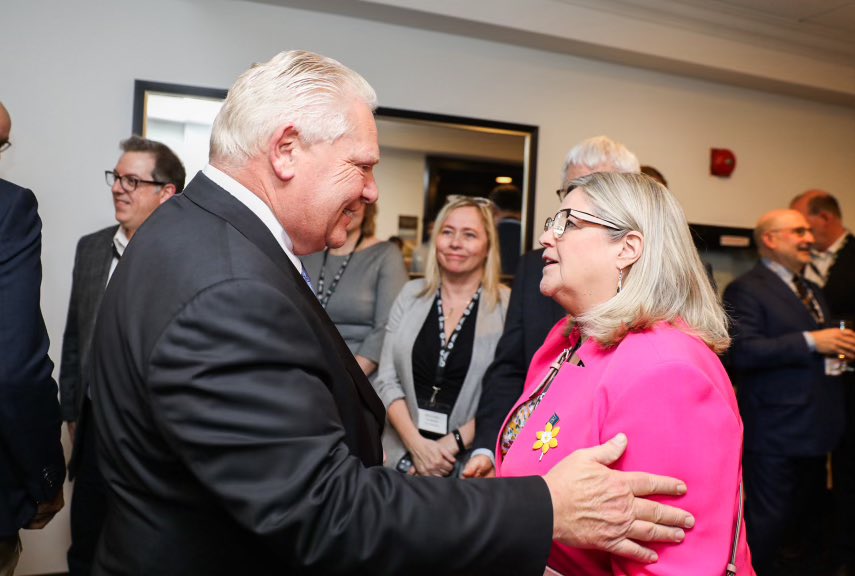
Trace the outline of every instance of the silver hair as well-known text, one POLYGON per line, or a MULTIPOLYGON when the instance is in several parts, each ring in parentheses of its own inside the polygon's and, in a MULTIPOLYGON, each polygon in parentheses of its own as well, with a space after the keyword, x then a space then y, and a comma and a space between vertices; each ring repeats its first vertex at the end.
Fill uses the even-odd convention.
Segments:
POLYGON ((210 158, 227 164, 238 165, 264 151, 273 132, 285 124, 292 124, 306 144, 324 141, 334 141, 353 129, 348 120, 349 104, 355 99, 364 103, 374 110, 377 106, 377 97, 373 88, 357 73, 334 60, 311 52, 294 50, 279 53, 267 62, 253 65, 239 77, 228 93, 227 97, 213 124, 210 146, 210 158))
POLYGON ((676 199, 665 187, 646 175, 623 173, 595 173, 573 181, 578 191, 586 195, 596 215, 617 224, 621 230, 606 230, 612 241, 619 241, 631 231, 636 231, 643 236, 643 248, 640 258, 624 272, 622 289, 620 293, 576 318, 585 333, 607 347, 617 345, 628 332, 648 329, 658 322, 670 323, 698 337, 718 354, 729 347, 728 319, 707 275, 693 242, 683 210, 676 199))
POLYGON ((636 156, 622 144, 611 139, 606 136, 595 136, 581 142, 568 151, 565 158, 561 175, 562 181, 566 186, 565 180, 568 169, 572 166, 578 166, 585 167, 592 171, 599 171, 637 173, 640 171, 640 164, 636 156))

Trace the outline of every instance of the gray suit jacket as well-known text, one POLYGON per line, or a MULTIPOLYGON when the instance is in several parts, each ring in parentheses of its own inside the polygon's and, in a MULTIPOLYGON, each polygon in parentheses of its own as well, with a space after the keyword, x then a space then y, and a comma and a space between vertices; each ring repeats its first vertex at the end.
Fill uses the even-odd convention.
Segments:
MULTIPOLYGON (((386 408, 395 400, 404 398, 414 422, 418 421, 418 409, 415 392, 412 364, 412 352, 415 341, 434 303, 434 296, 418 297, 425 285, 425 279, 416 279, 405 285, 392 308, 387 325, 387 330, 374 387, 386 408)), ((488 310, 484 298, 479 299, 475 337, 470 364, 459 395, 449 417, 449 429, 457 428, 474 418, 481 393, 483 376, 493 359, 498 341, 502 334, 511 289, 501 286, 500 301, 494 309, 488 310)), ((385 465, 393 468, 406 451, 402 441, 393 427, 387 424, 383 436, 383 444, 387 458, 385 465)))
POLYGON ((82 237, 77 246, 73 271, 72 287, 63 340, 59 382, 60 387, 62 419, 66 421, 78 421, 89 382, 90 351, 95 322, 107 282, 110 266, 113 258, 112 241, 118 227, 114 225, 82 237))

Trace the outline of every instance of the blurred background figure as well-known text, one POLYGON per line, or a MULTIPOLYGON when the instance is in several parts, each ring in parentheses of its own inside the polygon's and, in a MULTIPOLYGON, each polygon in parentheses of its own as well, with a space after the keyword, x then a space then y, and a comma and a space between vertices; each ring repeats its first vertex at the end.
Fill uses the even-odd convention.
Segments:
MULTIPOLYGON (((800 212, 806 219, 811 228, 815 240, 811 253, 811 260, 805 271, 805 277, 821 286, 831 312, 831 326, 841 327, 841 322, 855 322, 855 241, 851 232, 846 229, 842 221, 842 213, 837 199, 827 192, 815 189, 804 192, 791 201, 790 207, 800 212)), ((844 383, 846 426, 843 440, 832 456, 833 489, 836 515, 832 562, 838 570, 835 576, 855 575, 855 524, 852 520, 855 516, 855 372, 849 370, 840 375, 844 383)))
POLYGON ((340 248, 328 249, 302 258, 319 300, 338 329, 366 376, 372 376, 376 371, 383 343, 389 311, 396 297, 407 280, 407 274, 400 251, 393 243, 381 241, 375 237, 376 204, 362 204, 347 227, 347 239, 340 248))
POLYGON ((521 219, 522 197, 520 189, 512 184, 505 184, 496 187, 491 191, 489 197, 496 207, 496 221, 501 259, 501 270, 503 275, 513 275, 518 265, 521 253, 521 219))
POLYGON ((473 441, 475 433, 475 413, 482 388, 482 377, 494 354, 502 330, 510 290, 500 284, 499 250, 492 201, 477 197, 451 196, 436 218, 424 278, 408 282, 392 307, 375 387, 387 410, 388 424, 384 432, 383 443, 387 458, 386 465, 405 473, 427 476, 447 476, 452 474, 473 441))
POLYGON ((805 216, 794 210, 775 210, 760 217, 753 233, 761 261, 725 288, 724 301, 732 319, 733 346, 729 352, 729 368, 739 396, 740 410, 745 423, 744 458, 748 535, 759 576, 786 574, 825 574, 820 564, 824 541, 822 534, 827 487, 827 454, 839 446, 845 424, 843 383, 839 374, 829 371, 832 360, 837 367, 837 354, 855 359, 855 332, 826 327, 830 313, 821 289, 802 275, 811 258, 810 248, 815 240, 805 216))
POLYGON ((668 184, 663 174, 658 170, 652 166, 646 165, 642 165, 640 168, 640 172, 649 176, 667 188, 668 184))

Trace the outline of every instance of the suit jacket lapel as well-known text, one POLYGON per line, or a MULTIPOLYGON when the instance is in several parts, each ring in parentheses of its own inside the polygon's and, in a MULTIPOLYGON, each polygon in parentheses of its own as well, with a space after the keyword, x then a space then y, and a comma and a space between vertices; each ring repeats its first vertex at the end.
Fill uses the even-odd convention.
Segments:
MULTIPOLYGON (((818 325, 810 312, 801 300, 784 280, 766 266, 763 262, 758 262, 755 268, 760 278, 768 287, 769 291, 775 294, 785 302, 788 308, 795 310, 813 325, 818 325)), ((816 288, 812 285, 812 289, 816 292, 816 288)))
POLYGON ((380 425, 385 421, 385 410, 375 391, 355 359, 335 326, 290 259, 267 228, 255 215, 251 210, 200 172, 187 187, 184 194, 188 199, 205 210, 214 214, 228 222, 272 260, 294 286, 295 294, 303 300, 306 306, 310 308, 326 327, 337 347, 337 353, 350 375, 362 400, 374 415, 380 425))

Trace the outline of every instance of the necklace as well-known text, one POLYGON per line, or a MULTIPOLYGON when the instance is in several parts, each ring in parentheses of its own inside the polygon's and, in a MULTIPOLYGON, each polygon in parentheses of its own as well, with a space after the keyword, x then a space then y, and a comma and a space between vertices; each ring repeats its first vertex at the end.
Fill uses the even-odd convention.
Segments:
POLYGON ((321 268, 318 279, 317 296, 323 308, 326 309, 327 305, 347 267, 352 257, 364 238, 361 232, 353 249, 345 258, 326 291, 324 290, 325 286, 325 269, 329 252, 329 248, 325 249, 321 268))

